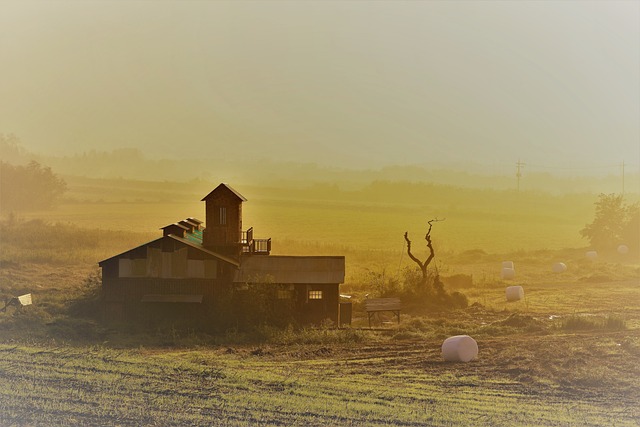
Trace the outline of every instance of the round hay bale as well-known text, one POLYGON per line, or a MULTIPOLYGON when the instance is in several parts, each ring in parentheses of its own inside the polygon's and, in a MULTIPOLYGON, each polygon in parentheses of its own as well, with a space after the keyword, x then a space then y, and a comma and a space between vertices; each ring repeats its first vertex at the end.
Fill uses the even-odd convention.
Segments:
POLYGON ((501 271, 501 278, 504 279, 514 279, 515 277, 515 270, 511 268, 505 268, 503 267, 501 271))
POLYGON ((513 261, 503 261, 502 264, 502 268, 509 268, 515 270, 515 267, 513 261))
POLYGON ((629 250, 628 246, 622 244, 617 247, 617 252, 620 254, 625 255, 623 254, 628 254, 629 250))
POLYGON ((553 263, 552 271, 555 273, 561 273, 566 271, 567 269, 567 265, 561 262, 559 262, 554 264, 553 263))
POLYGON ((468 362, 476 358, 478 354, 478 346, 476 341, 468 335, 458 335, 447 338, 442 345, 442 355, 445 361, 452 362, 468 362))
POLYGON ((592 260, 598 259, 597 258, 598 256, 597 251, 587 251, 585 255, 587 259, 592 260))
POLYGON ((524 298, 524 290, 522 286, 511 286, 506 288, 506 300, 510 302, 518 301, 524 298))

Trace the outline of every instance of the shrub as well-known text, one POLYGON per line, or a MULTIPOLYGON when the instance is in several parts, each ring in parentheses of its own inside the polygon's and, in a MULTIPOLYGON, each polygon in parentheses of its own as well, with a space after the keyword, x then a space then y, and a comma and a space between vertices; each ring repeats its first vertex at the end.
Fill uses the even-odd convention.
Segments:
POLYGON ((456 274, 446 277, 441 277, 444 283, 451 288, 469 288, 473 286, 473 276, 465 274, 456 274))
POLYGON ((610 315, 604 318, 592 316, 587 316, 573 315, 566 318, 561 322, 560 328, 564 330, 574 331, 583 330, 622 330, 626 329, 626 323, 622 317, 614 315, 610 315))
POLYGON ((459 292, 448 292, 437 274, 430 273, 426 284, 423 284, 422 274, 418 269, 408 267, 403 270, 403 278, 402 282, 390 282, 390 286, 382 287, 378 294, 381 297, 398 297, 403 301, 404 305, 409 312, 421 313, 427 311, 438 311, 465 308, 468 306, 468 300, 465 295, 459 292))

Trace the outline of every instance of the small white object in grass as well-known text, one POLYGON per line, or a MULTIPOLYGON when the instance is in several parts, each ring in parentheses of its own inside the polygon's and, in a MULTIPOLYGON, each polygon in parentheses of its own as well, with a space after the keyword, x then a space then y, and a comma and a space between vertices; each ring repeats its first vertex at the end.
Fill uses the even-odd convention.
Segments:
POLYGON ((566 271, 567 269, 567 268, 566 264, 559 262, 554 264, 553 263, 552 271, 555 273, 561 273, 566 271))
POLYGON ((597 251, 589 251, 585 253, 586 258, 587 258, 591 260, 595 260, 598 256, 597 251))
POLYGON ((502 268, 509 268, 514 270, 515 272, 515 267, 513 261, 503 261, 502 264, 502 268))
POLYGON ((476 358, 478 354, 478 346, 476 341, 468 335, 458 335, 447 338, 443 343, 441 348, 443 357, 445 361, 454 362, 468 362, 476 358))
POLYGON ((630 251, 629 250, 628 246, 622 244, 617 247, 617 252, 620 254, 626 254, 630 251))
POLYGON ((513 302, 514 301, 518 301, 524 298, 524 290, 522 286, 511 286, 506 288, 506 297, 507 301, 513 302))
POLYGON ((511 268, 505 268, 503 267, 501 271, 501 278, 504 279, 511 279, 515 278, 515 270, 511 268))
POLYGON ((32 297, 30 293, 28 294, 22 295, 17 297, 17 298, 19 302, 22 306, 31 305, 32 303, 32 297))

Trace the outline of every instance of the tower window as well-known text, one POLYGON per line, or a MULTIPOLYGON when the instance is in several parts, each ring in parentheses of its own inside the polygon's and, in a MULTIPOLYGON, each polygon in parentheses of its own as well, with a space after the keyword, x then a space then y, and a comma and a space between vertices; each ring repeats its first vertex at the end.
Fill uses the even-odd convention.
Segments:
POLYGON ((226 225, 227 223, 226 211, 226 207, 220 207, 219 210, 219 224, 222 225, 226 225))

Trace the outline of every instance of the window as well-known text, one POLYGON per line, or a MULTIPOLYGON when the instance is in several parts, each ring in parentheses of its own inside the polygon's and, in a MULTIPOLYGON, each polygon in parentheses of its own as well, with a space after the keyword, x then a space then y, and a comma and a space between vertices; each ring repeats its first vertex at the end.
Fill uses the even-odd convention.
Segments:
POLYGON ((279 300, 286 299, 292 299, 293 295, 293 291, 286 289, 278 289, 277 292, 277 299, 281 299, 279 300))
POLYGON ((227 221, 226 214, 226 207, 220 207, 219 210, 219 224, 222 225, 226 225, 227 221))
POLYGON ((311 300, 318 300, 323 299, 323 291, 321 290, 312 290, 308 292, 308 299, 311 300))

